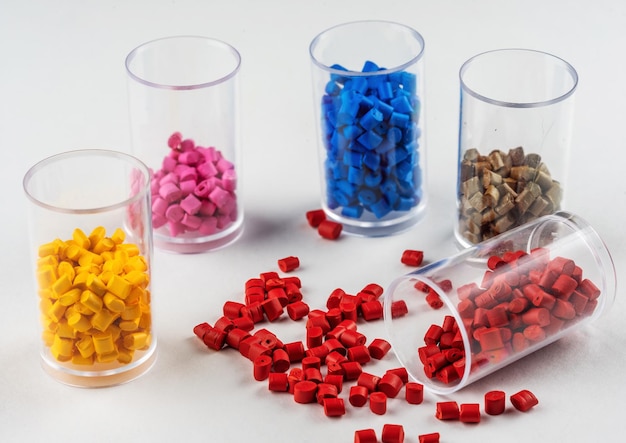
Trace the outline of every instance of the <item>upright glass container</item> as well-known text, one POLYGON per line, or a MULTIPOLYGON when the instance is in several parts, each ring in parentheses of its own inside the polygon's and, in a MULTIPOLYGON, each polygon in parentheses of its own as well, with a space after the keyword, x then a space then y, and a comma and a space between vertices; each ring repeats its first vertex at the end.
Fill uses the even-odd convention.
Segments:
POLYGON ((150 212, 150 176, 148 168, 136 158, 119 152, 102 150, 78 150, 55 155, 39 162, 26 173, 23 184, 28 201, 31 248, 33 259, 33 273, 39 305, 42 343, 41 353, 43 369, 57 380, 74 386, 99 387, 123 383, 144 374, 155 362, 157 342, 152 321, 151 266, 152 262, 152 238, 150 212))
POLYGON ((569 63, 551 54, 527 49, 502 49, 476 55, 464 63, 460 70, 460 114, 457 199, 458 219, 454 232, 460 247, 470 246, 544 215, 553 213, 563 208, 570 151, 574 96, 578 80, 577 72, 569 63))
POLYGON ((382 21, 361 21, 338 25, 322 32, 314 38, 310 45, 316 124, 318 131, 319 155, 323 208, 329 218, 342 224, 344 232, 364 236, 381 236, 393 234, 411 228, 422 216, 426 206, 424 141, 423 74, 424 39, 417 31, 401 24, 382 21))
MULTIPOLYGON (((596 320, 613 302, 616 292, 616 273, 609 251, 595 230, 578 216, 564 212, 544 216, 466 249, 454 256, 423 267, 392 282, 384 296, 384 319, 394 351, 413 379, 423 383, 426 389, 438 394, 448 394, 460 389, 596 320)), ((538 375, 544 371, 537 368, 538 375)))
POLYGON ((244 215, 241 196, 241 154, 239 128, 239 75, 241 59, 237 50, 228 44, 215 39, 196 36, 173 36, 159 39, 145 43, 131 51, 126 59, 132 142, 133 153, 152 169, 152 217, 155 245, 161 249, 183 253, 203 252, 226 246, 236 240, 242 233, 244 215))

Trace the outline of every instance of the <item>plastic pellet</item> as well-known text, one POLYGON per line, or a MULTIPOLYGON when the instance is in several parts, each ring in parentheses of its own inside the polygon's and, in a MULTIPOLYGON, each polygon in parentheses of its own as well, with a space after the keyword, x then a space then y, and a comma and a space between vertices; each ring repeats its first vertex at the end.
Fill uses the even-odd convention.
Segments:
POLYGON ((322 221, 326 220, 326 216, 324 211, 321 209, 317 209, 317 210, 306 211, 306 216, 308 223, 311 227, 316 228, 319 226, 322 221))
POLYGON ((408 404, 422 404, 424 396, 423 395, 423 384, 416 382, 408 382, 405 386, 405 398, 408 404))
POLYGON ((370 429, 364 429, 355 431, 354 439, 354 443, 377 443, 378 441, 376 433, 374 429, 368 428, 370 429))
POLYGON ((498 415, 502 414, 505 410, 506 396, 503 391, 494 390, 487 392, 484 396, 484 409, 486 414, 491 415, 498 415))
POLYGON ((377 389, 385 394, 389 398, 395 398, 398 394, 404 385, 403 380, 399 376, 392 372, 386 372, 383 376, 378 383, 377 389))
POLYGON ((401 258, 401 263, 409 266, 418 267, 422 264, 423 258, 423 251, 406 249, 408 250, 403 251, 401 258))
POLYGON ((332 240, 336 240, 340 235, 342 231, 343 227, 340 223, 334 222, 330 220, 323 220, 318 226, 318 232, 320 236, 326 239, 332 240))
POLYGON ((272 364, 272 357, 268 355, 259 355, 254 361, 253 374, 255 380, 260 381, 266 380, 269 376, 271 370, 272 364))
POLYGON ((405 436, 404 429, 402 425, 394 424, 384 424, 383 427, 381 439, 382 443, 403 443, 405 436))
POLYGON ((391 312, 392 318, 397 318, 406 315, 408 312, 408 308, 405 301, 403 300, 397 300, 392 302, 391 308, 391 312))
POLYGON ((278 260, 278 266, 281 270, 283 272, 290 272, 296 269, 300 266, 300 262, 298 257, 293 256, 289 256, 278 260))
POLYGON ((311 381, 307 380, 303 380, 295 384, 294 389, 294 402, 302 404, 311 403, 315 403, 315 397, 317 389, 317 384, 311 381))
POLYGON ((458 420, 460 411, 459 412, 459 407, 456 401, 447 401, 443 402, 438 402, 436 405, 436 418, 440 420, 458 420))
POLYGON ((459 406, 459 420, 464 423, 479 423, 481 418, 480 413, 480 408, 479 404, 475 403, 464 403, 459 406))
POLYGON ((326 416, 331 417, 337 417, 345 415, 346 411, 343 398, 333 397, 335 398, 325 398, 323 401, 324 412, 326 416))
POLYGON ((351 405, 357 407, 361 407, 365 405, 367 401, 369 395, 369 391, 367 387, 358 384, 351 386, 348 399, 351 405))
POLYGON ((419 443, 439 443, 440 441, 440 434, 436 432, 435 433, 423 434, 419 434, 418 439, 419 443))
POLYGON ((388 341, 383 339, 377 338, 372 341, 368 347, 369 352, 371 357, 375 359, 380 360, 385 357, 385 356, 391 349, 391 345, 388 341))
POLYGON ((287 373, 281 372, 271 372, 268 377, 268 390, 275 392, 287 392, 289 388, 289 384, 288 377, 287 373))
POLYGON ((521 412, 525 412, 529 410, 538 404, 538 401, 536 397, 531 391, 527 390, 522 390, 510 396, 510 400, 514 407, 521 412))
POLYGON ((369 402, 370 410, 374 413, 378 415, 384 415, 387 410, 387 397, 384 393, 380 392, 372 392, 369 397, 369 402))
POLYGON ((310 311, 310 309, 308 305, 302 301, 295 301, 297 302, 289 303, 286 307, 288 315, 290 319, 296 321, 301 319, 308 315, 310 311))
POLYGON ((325 398, 338 398, 338 390, 336 386, 332 384, 324 383, 326 382, 322 382, 318 384, 316 397, 318 404, 323 405, 325 398))

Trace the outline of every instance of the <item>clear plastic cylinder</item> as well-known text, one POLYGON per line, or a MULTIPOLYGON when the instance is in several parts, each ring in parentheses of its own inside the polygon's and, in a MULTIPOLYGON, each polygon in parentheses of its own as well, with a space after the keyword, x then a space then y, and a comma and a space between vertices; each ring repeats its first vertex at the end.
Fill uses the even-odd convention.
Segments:
POLYGON ((575 89, 578 82, 577 72, 569 63, 551 54, 527 49, 502 49, 476 55, 464 63, 460 70, 460 114, 457 199, 458 219, 455 229, 455 236, 460 246, 465 247, 475 244, 539 217, 559 211, 563 207, 570 151, 575 89))
POLYGON ((310 45, 310 50, 321 181, 322 207, 330 219, 342 223, 344 232, 364 236, 385 236, 409 229, 422 217, 426 206, 424 139, 424 79, 423 70, 424 40, 417 31, 401 24, 382 21, 361 21, 338 25, 322 32, 314 38, 310 45))
POLYGON ((578 216, 568 213, 547 215, 462 251, 451 257, 423 267, 394 281, 384 295, 384 312, 385 324, 395 353, 412 378, 424 384, 425 388, 437 394, 452 393, 596 320, 613 302, 616 292, 616 277, 614 265, 607 247, 592 227, 578 216))
POLYGON ((201 252, 224 247, 238 239, 242 233, 244 216, 241 192, 241 155, 239 127, 239 76, 241 57, 237 50, 228 44, 211 38, 195 36, 173 36, 148 42, 132 50, 126 58, 126 64, 133 154, 146 163, 152 169, 153 221, 155 247, 165 250, 183 253, 201 252))
POLYGON ((41 356, 44 370, 57 380, 67 384, 84 387, 99 387, 123 383, 142 375, 151 368, 156 358, 157 343, 152 320, 151 266, 153 249, 150 214, 150 174, 146 165, 134 157, 120 152, 101 150, 77 150, 56 155, 40 161, 25 174, 23 185, 28 201, 31 254, 33 258, 33 274, 38 302, 42 341, 41 356))

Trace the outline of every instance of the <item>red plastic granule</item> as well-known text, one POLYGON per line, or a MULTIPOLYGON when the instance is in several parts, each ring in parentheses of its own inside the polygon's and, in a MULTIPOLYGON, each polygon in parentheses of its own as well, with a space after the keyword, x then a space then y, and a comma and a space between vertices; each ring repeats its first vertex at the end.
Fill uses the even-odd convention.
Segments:
POLYGON ((360 407, 364 406, 367 402, 369 392, 367 387, 358 384, 350 387, 349 395, 348 400, 351 405, 356 407, 360 407))
POLYGON ((464 423, 479 423, 481 418, 480 411, 480 407, 478 403, 465 403, 460 405, 459 410, 459 420, 464 423))
POLYGON ((301 404, 314 403, 316 399, 317 384, 315 382, 308 380, 303 380, 295 384, 293 393, 294 397, 294 401, 301 404))
POLYGON ((344 372, 344 380, 356 380, 361 373, 363 372, 361 364, 358 362, 347 361, 340 364, 344 372))
POLYGON ((324 337, 324 332, 322 328, 318 326, 311 326, 306 328, 306 339, 307 349, 311 349, 322 345, 324 337))
POLYGON ((339 341, 347 348, 364 345, 367 339, 365 335, 355 330, 347 330, 340 336, 339 341))
POLYGON ((289 256, 278 260, 277 263, 282 272, 288 272, 292 271, 296 269, 300 266, 300 262, 298 257, 294 256, 289 256))
POLYGON ((253 362, 253 371, 254 379, 258 381, 266 380, 269 376, 271 370, 272 364, 272 357, 268 355, 263 354, 255 358, 253 362))
POLYGON ((458 420, 460 411, 459 412, 459 407, 456 401, 446 401, 444 402, 438 402, 436 405, 436 412, 435 417, 440 420, 458 420))
POLYGON ((273 372, 288 372, 290 365, 290 361, 288 353, 283 349, 275 349, 272 354, 273 364, 273 372))
POLYGON ((516 409, 520 411, 525 412, 529 410, 538 404, 538 401, 536 397, 531 391, 527 390, 522 390, 510 396, 510 400, 513 405, 516 409))
POLYGON ((408 308, 405 301, 403 300, 397 300, 392 302, 391 307, 391 314, 392 318, 397 318, 406 315, 408 312, 408 308))
POLYGON ((323 403, 324 412, 327 417, 337 417, 345 415, 346 411, 344 401, 343 399, 338 397, 332 398, 324 398, 323 403))
POLYGON ((296 321, 301 319, 308 315, 310 310, 309 305, 302 301, 298 301, 290 303, 286 306, 288 316, 291 320, 296 321))
POLYGON ((266 317, 268 321, 272 322, 278 319, 284 312, 283 306, 281 302, 278 298, 266 298, 261 304, 261 308, 266 317))
POLYGON ((326 216, 324 211, 321 209, 316 209, 318 210, 314 210, 308 211, 306 213, 306 218, 308 222, 308 223, 311 227, 316 228, 319 226, 322 221, 326 220, 326 216))
POLYGON ((419 443, 439 443, 440 441, 440 434, 436 432, 435 433, 423 434, 419 435, 418 438, 419 443))
POLYGON ((398 394, 404 385, 403 381, 399 376, 392 372, 386 372, 381 378, 378 384, 378 390, 384 393, 389 398, 395 398, 398 394))
POLYGON ((401 263, 410 266, 417 267, 421 265, 423 260, 423 251, 416 250, 412 250, 406 249, 408 250, 403 251, 401 258, 401 263))
POLYGON ((369 344, 368 348, 371 357, 375 359, 380 360, 385 357, 385 356, 391 349, 391 344, 386 340, 380 338, 376 338, 369 344))
POLYGON ((208 328, 205 332, 202 338, 205 345, 210 348, 216 350, 221 350, 226 342, 226 333, 218 329, 214 328, 208 328))
POLYGON ((369 321, 377 320, 383 318, 383 307, 379 300, 373 300, 366 302, 362 303, 360 307, 361 309, 361 314, 364 320, 369 321))
POLYGON ((246 339, 250 337, 250 334, 245 330, 237 328, 233 328, 226 336, 226 344, 232 348, 239 349, 241 342, 246 339))
POLYGON ((377 443, 378 441, 375 430, 370 428, 371 429, 364 429, 355 431, 354 438, 354 443, 377 443))
POLYGON ((498 415, 502 414, 505 410, 506 397, 505 392, 497 390, 493 390, 488 392, 484 396, 484 409, 486 414, 491 415, 498 415))
POLYGON ((242 303, 231 301, 227 301, 223 306, 223 312, 224 316, 230 319, 237 318, 241 316, 241 310, 246 306, 242 303))
POLYGON ((318 404, 323 405, 325 399, 330 398, 336 398, 338 395, 338 390, 336 386, 332 384, 324 383, 326 382, 322 382, 318 384, 316 397, 318 404))
POLYGON ((290 394, 294 394, 295 386, 298 382, 300 382, 304 380, 304 376, 303 372, 301 368, 292 368, 289 372, 287 376, 288 378, 288 391, 290 394))
POLYGON ((321 237, 331 240, 335 240, 339 237, 341 233, 343 228, 341 224, 330 220, 323 220, 318 226, 318 232, 321 237))
POLYGON ((347 349, 347 359, 351 361, 356 361, 362 365, 368 363, 371 359, 370 353, 368 347, 364 345, 357 345, 359 346, 354 346, 347 349))
POLYGON ((241 316, 243 317, 239 317, 232 320, 233 324, 236 327, 233 329, 240 329, 249 332, 253 330, 254 328, 254 323, 252 319, 250 317, 246 316, 241 316))
POLYGON ((407 369, 404 367, 399 367, 395 368, 389 369, 385 372, 396 374, 395 375, 399 376, 403 383, 405 384, 407 383, 409 378, 407 369))
POLYGON ((429 305, 430 307, 434 309, 438 309, 442 307, 444 303, 443 302, 437 292, 431 289, 426 296, 426 301, 429 305))
POLYGON ((402 425, 394 424, 385 424, 383 427, 381 439, 382 443, 403 443, 405 436, 404 429, 402 425))
POLYGON ((342 391, 343 383, 343 375, 331 374, 327 374, 324 378, 324 383, 333 384, 337 389, 338 394, 342 391))
POLYGON ((211 327, 208 323, 204 322, 197 325, 193 328, 193 331, 196 336, 201 340, 203 340, 204 335, 211 327))
POLYGON ((369 397, 369 402, 370 410, 374 413, 378 415, 385 415, 387 408, 387 398, 385 394, 381 392, 372 392, 369 397))
POLYGON ((281 373, 275 372, 271 372, 268 377, 268 390, 275 392, 287 392, 289 388, 289 382, 287 373, 279 372, 281 373))
POLYGON ((405 398, 408 404, 422 404, 424 396, 423 395, 423 384, 416 382, 408 382, 405 386, 405 398))
POLYGON ((378 390, 378 384, 381 378, 378 376, 370 373, 362 372, 357 379, 357 385, 367 388, 367 392, 374 392, 378 390))

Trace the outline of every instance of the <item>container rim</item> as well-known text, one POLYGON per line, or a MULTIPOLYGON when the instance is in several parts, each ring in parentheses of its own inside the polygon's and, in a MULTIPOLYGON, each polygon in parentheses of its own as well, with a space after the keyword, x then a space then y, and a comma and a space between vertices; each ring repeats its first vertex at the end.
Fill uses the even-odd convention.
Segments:
POLYGON ((33 203, 38 206, 54 212, 72 214, 90 214, 106 212, 128 206, 143 199, 149 191, 150 175, 150 170, 146 165, 134 156, 117 151, 102 149, 82 149, 68 151, 50 156, 36 163, 26 172, 22 183, 24 191, 28 199, 33 203), (143 189, 126 199, 114 204, 90 208, 66 208, 50 204, 43 201, 36 197, 33 193, 30 186, 31 181, 36 174, 52 164, 64 161, 70 158, 80 157, 78 156, 91 157, 99 157, 116 158, 125 162, 132 166, 141 173, 145 180, 143 189))
POLYGON ((221 40, 213 38, 194 35, 179 35, 175 36, 163 37, 151 40, 141 44, 130 51, 125 60, 125 67, 129 77, 141 84, 155 88, 173 90, 192 90, 205 88, 223 83, 235 76, 241 67, 241 55, 233 46, 221 40), (135 58, 151 46, 167 41, 178 40, 186 40, 202 41, 212 44, 217 47, 221 47, 234 56, 235 60, 235 66, 229 73, 213 80, 205 82, 182 85, 165 84, 147 80, 136 74, 131 66, 135 58))
POLYGON ((459 78, 462 90, 481 101, 498 106, 512 108, 534 108, 546 106, 558 103, 570 97, 577 89, 579 79, 578 74, 574 67, 567 61, 559 57, 547 52, 537 50, 520 48, 506 48, 487 51, 477 54, 465 61, 459 70, 459 78), (572 86, 562 94, 547 100, 526 102, 512 102, 490 98, 473 90, 464 80, 464 74, 476 60, 485 56, 505 52, 521 52, 532 53, 538 55, 542 55, 552 59, 561 64, 564 69, 572 76, 572 86))
POLYGON ((404 70, 418 61, 423 57, 425 46, 424 38, 418 31, 411 27, 394 21, 378 20, 358 20, 339 24, 328 28, 322 31, 314 37, 309 46, 309 52, 312 62, 321 69, 333 74, 340 75, 347 75, 357 77, 367 77, 387 75, 399 71, 404 70), (400 29, 403 29, 413 36, 420 45, 420 49, 418 53, 406 62, 391 68, 387 68, 372 72, 365 72, 334 68, 322 62, 316 57, 314 53, 317 46, 324 37, 329 33, 340 28, 357 25, 366 25, 364 24, 387 25, 394 26, 400 29))

